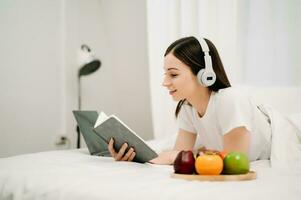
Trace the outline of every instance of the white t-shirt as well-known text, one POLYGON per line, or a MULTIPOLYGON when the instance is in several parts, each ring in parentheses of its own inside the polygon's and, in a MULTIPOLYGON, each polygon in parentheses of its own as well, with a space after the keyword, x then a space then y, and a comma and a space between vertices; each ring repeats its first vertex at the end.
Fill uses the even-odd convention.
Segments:
POLYGON ((196 148, 203 146, 209 149, 223 150, 223 136, 235 128, 244 126, 250 133, 251 137, 249 153, 249 159, 252 161, 260 159, 267 159, 270 157, 271 143, 271 127, 268 119, 256 104, 254 104, 250 98, 244 95, 234 88, 229 88, 221 89, 217 92, 212 92, 207 107, 206 111, 203 117, 200 117, 196 109, 186 103, 182 105, 178 118, 179 128, 186 131, 198 134, 196 145, 196 148))

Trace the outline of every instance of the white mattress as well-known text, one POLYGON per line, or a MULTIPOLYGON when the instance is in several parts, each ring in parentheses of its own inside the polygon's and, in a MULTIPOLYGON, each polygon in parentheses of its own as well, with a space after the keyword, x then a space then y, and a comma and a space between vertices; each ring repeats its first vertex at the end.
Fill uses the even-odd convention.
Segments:
POLYGON ((254 200, 265 199, 288 199, 292 200, 301 198, 301 173, 298 175, 290 175, 286 173, 279 173, 270 168, 269 161, 256 161, 251 164, 251 169, 258 173, 257 180, 237 182, 211 182, 189 181, 170 178, 170 175, 173 171, 172 166, 166 166, 147 164, 141 164, 130 162, 115 162, 110 158, 90 156, 85 148, 79 150, 66 150, 36 153, 0 159, 0 199, 53 199, 57 200, 62 199, 66 200, 99 199, 103 200, 108 199, 120 199, 124 200, 129 199, 170 199, 174 200, 179 199, 190 199, 197 200, 208 199, 212 200, 217 199, 227 200, 244 199, 250 199, 254 200))

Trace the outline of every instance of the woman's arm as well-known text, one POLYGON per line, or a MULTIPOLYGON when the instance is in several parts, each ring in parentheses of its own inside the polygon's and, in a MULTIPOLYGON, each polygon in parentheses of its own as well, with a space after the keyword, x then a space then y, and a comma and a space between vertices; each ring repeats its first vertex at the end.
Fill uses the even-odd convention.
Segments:
POLYGON ((237 151, 245 153, 247 155, 249 154, 250 138, 250 134, 248 130, 244 127, 238 127, 236 128, 235 128, 226 134, 224 135, 223 139, 224 149, 226 152, 237 151))
POLYGON ((194 146, 196 139, 197 135, 194 133, 188 132, 181 129, 180 130, 177 137, 175 145, 173 149, 174 150, 162 152, 157 158, 153 159, 150 161, 149 162, 154 164, 169 165, 173 164, 174 161, 178 153, 182 150, 192 150, 194 146))

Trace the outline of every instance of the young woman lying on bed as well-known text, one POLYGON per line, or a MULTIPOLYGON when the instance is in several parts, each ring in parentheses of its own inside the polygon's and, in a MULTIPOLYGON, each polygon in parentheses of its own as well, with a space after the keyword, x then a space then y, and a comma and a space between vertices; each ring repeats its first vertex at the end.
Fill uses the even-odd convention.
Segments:
MULTIPOLYGON (((164 55, 164 64, 165 76, 163 82, 163 86, 167 88, 173 99, 178 102, 175 114, 178 119, 179 126, 179 130, 175 145, 173 150, 164 152, 150 162, 156 164, 172 164, 179 151, 184 150, 192 150, 194 146, 197 136, 201 138, 201 145, 209 149, 232 151, 238 151, 246 153, 251 161, 259 159, 268 159, 270 155, 271 143, 271 128, 267 117, 250 99, 231 87, 217 50, 213 43, 207 39, 191 37, 186 37, 175 41, 168 47, 164 55)), ((132 161, 135 156, 135 150, 132 148, 126 152, 127 144, 124 144, 117 152, 113 147, 113 140, 111 140, 108 146, 109 151, 116 161, 132 161)))

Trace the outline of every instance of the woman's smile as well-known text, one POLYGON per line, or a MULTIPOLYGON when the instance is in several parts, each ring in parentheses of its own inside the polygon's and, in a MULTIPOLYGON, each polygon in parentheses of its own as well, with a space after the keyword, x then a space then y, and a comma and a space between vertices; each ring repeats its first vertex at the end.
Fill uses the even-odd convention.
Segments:
POLYGON ((172 95, 178 90, 171 90, 170 89, 169 94, 172 95))

